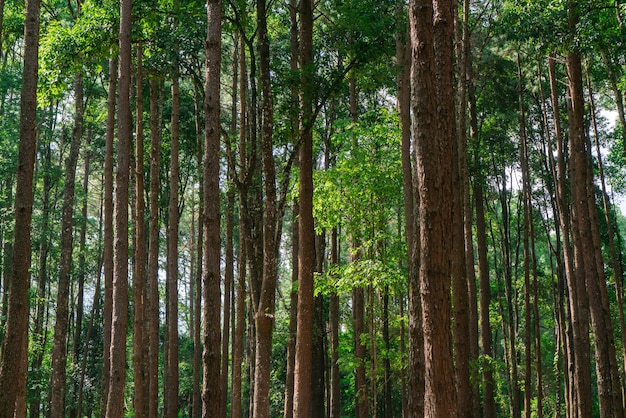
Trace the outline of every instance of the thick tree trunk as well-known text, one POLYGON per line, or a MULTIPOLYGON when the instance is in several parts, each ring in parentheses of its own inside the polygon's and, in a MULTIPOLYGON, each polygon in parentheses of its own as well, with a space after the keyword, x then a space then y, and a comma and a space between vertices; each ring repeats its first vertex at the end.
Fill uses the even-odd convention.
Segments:
POLYGON ((311 392, 312 338, 312 330, 314 303, 313 284, 313 274, 315 257, 314 228, 312 208, 313 192, 313 139, 312 135, 313 115, 313 92, 314 87, 312 70, 313 60, 313 44, 312 40, 313 26, 313 5, 311 0, 300 0, 300 60, 301 68, 306 69, 302 76, 301 108, 300 121, 301 141, 299 159, 300 168, 299 199, 300 204, 299 221, 298 309, 293 410, 295 418, 310 418, 311 392))
POLYGON ((37 137, 36 124, 38 67, 39 21, 40 0, 27 0, 26 5, 26 18, 24 26, 24 61, 20 107, 20 134, 15 209, 14 246, 8 288, 9 298, 4 341, 2 345, 2 361, 0 365, 0 404, 0 416, 12 417, 18 404, 25 404, 27 364, 28 328, 28 292, 30 280, 31 242, 30 232, 31 228, 33 200, 33 179, 37 137))
MULTIPOLYGON (((448 150, 456 150, 455 118, 453 84, 452 46, 453 38, 453 2, 442 0, 429 1, 413 0, 408 3, 412 45, 412 88, 413 132, 416 143, 419 207, 420 215, 419 250, 420 254, 419 277, 422 304, 425 364, 425 384, 424 413, 431 417, 457 417, 457 409, 452 350, 450 284, 451 271, 448 256, 453 249, 452 236, 453 208, 449 199, 455 192, 449 173, 452 173, 457 154, 448 150)), ((419 314, 412 310, 409 314, 412 323, 419 314)), ((421 350, 415 344, 416 340, 411 338, 412 350, 421 350)), ((409 415, 413 415, 415 406, 409 403, 409 415)), ((420 371, 409 370, 410 375, 420 371)))
POLYGON ((146 273, 146 248, 144 166, 143 123, 143 70, 142 66, 143 52, 142 42, 137 43, 136 94, 135 107, 136 111, 135 134, 136 139, 135 154, 135 178, 134 249, 133 296, 133 359, 134 385, 135 391, 133 403, 136 418, 144 418, 147 414, 147 407, 148 395, 145 383, 146 371, 146 365, 144 341, 144 331, 149 331, 144 324, 145 318, 144 297, 146 273))
POLYGON ((129 248, 128 227, 128 217, 130 160, 132 136, 130 100, 131 54, 131 18, 132 4, 131 0, 122 0, 120 4, 120 20, 119 37, 120 59, 118 109, 118 145, 114 216, 114 226, 115 232, 114 251, 113 300, 111 347, 109 351, 111 359, 111 371, 106 413, 108 417, 115 418, 124 416, 124 395, 126 379, 126 350, 128 319, 128 252, 129 248))
POLYGON ((221 302, 220 281, 220 241, 219 156, 221 131, 220 126, 220 95, 222 8, 222 0, 207 0, 207 40, 205 45, 206 53, 206 67, 204 113, 205 117, 205 140, 203 168, 204 198, 203 226, 204 230, 203 299, 203 341, 204 345, 203 358, 203 418, 222 416, 225 411, 221 411, 221 393, 220 386, 212 383, 220 380, 220 306, 221 302))
MULTIPOLYGON (((596 363, 596 373, 598 381, 598 393, 601 417, 617 417, 623 415, 623 405, 617 367, 613 333, 610 318, 606 286, 598 226, 598 217, 595 199, 588 140, 585 134, 584 121, 584 106, 581 57, 577 51, 570 51, 567 55, 567 64, 569 87, 571 98, 569 133, 570 150, 572 163, 571 170, 571 183, 573 199, 573 221, 577 224, 578 238, 574 243, 576 250, 581 256, 584 270, 579 270, 577 274, 583 274, 586 281, 594 340, 596 363)), ((570 27, 575 30, 577 22, 577 14, 576 3, 572 3, 569 10, 570 16, 570 27)))
POLYGON ((73 247, 73 223, 76 171, 83 129, 84 108, 82 74, 76 72, 74 81, 75 99, 75 117, 69 154, 65 164, 65 171, 66 175, 63 196, 61 240, 61 252, 59 264, 59 272, 57 288, 56 318, 53 342, 52 355, 51 416, 65 416, 65 396, 67 365, 67 344, 69 325, 69 303, 70 281, 73 247))
POLYGON ((179 382, 178 363, 178 267, 179 217, 178 212, 179 164, 180 97, 178 74, 175 74, 172 83, 172 98, 170 166, 170 174, 167 243, 166 309, 166 329, 167 334, 165 350, 164 405, 164 417, 174 418, 178 416, 178 392, 179 382))

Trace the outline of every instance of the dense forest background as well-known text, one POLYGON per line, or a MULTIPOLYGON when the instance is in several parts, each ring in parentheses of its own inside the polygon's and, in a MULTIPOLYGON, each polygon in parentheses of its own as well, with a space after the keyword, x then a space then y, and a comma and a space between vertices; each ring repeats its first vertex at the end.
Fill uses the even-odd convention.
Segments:
POLYGON ((626 224, 619 208, 626 191, 626 120, 623 97, 626 86, 626 3, 621 0, 359 0, 151 0, 0 0, 0 417, 108 416, 271 417, 624 417, 626 395, 626 321, 624 315, 624 263, 626 224))

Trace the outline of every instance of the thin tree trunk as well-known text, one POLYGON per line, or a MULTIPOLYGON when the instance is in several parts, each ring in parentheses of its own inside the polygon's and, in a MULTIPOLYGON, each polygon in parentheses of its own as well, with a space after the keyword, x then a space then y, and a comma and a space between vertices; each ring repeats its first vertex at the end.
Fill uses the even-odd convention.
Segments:
POLYGON ((285 389, 285 398, 283 416, 285 418, 293 418, 293 402, 294 380, 295 352, 296 346, 297 306, 298 294, 297 290, 298 282, 298 262, 299 240, 299 229, 298 220, 299 206, 297 200, 294 200, 293 205, 292 236, 292 251, 291 255, 292 259, 292 270, 290 300, 289 335, 287 346, 287 365, 285 389))
POLYGON ((179 142, 180 120, 180 99, 178 74, 176 73, 172 81, 172 105, 171 126, 170 173, 167 245, 166 309, 166 324, 167 334, 165 352, 164 407, 164 417, 174 418, 178 416, 178 393, 179 389, 178 356, 179 351, 178 346, 178 256, 179 229, 178 200, 179 176, 179 142))
POLYGON ((224 325, 222 342, 221 377, 222 405, 221 409, 226 417, 228 399, 229 354, 229 349, 231 322, 231 314, 232 290, 234 283, 234 221, 235 199, 235 189, 229 188, 227 195, 226 230, 225 264, 224 279, 224 297, 223 320, 224 325))
MULTIPOLYGON (((113 258, 113 161, 117 88, 117 57, 113 56, 109 61, 109 86, 107 104, 107 111, 104 173, 104 236, 103 259, 104 281, 103 324, 103 345, 105 354, 111 342, 112 318, 113 258)), ((103 354, 102 379, 101 410, 106 411, 107 402, 110 379, 110 356, 103 354)))
POLYGON ((73 220, 76 171, 83 129, 84 108, 82 74, 76 72, 74 81, 75 99, 75 117, 69 154, 65 164, 65 178, 62 214, 61 245, 61 252, 59 264, 59 272, 57 288, 56 318, 53 341, 52 356, 51 416, 65 416, 65 396, 67 365, 67 346, 69 323, 69 300, 70 282, 73 248, 73 220))
POLYGON ((157 418, 159 411, 159 379, 159 294, 158 271, 159 245, 159 209, 158 205, 159 197, 161 138, 160 93, 159 82, 151 77, 149 83, 150 91, 150 124, 151 148, 150 152, 149 229, 148 258, 146 292, 146 314, 147 320, 149 353, 148 366, 148 417, 157 418))
POLYGON ((203 341, 204 345, 203 358, 203 418, 223 416, 221 409, 221 391, 219 386, 211 383, 220 379, 220 302, 221 298, 220 285, 220 216, 219 193, 219 156, 221 131, 220 126, 220 94, 222 11, 222 0, 207 0, 207 40, 205 45, 206 53, 206 73, 204 110, 205 118, 205 140, 203 168, 204 194, 204 209, 203 218, 204 238, 203 253, 204 257, 203 272, 203 341))
MULTIPOLYGON (((341 411, 341 396, 339 358, 339 325, 340 321, 339 312, 339 295, 335 293, 330 294, 329 311, 329 328, 331 356, 331 365, 330 369, 331 373, 330 396, 330 418, 339 418, 341 411)), ((334 227, 331 232, 331 258, 330 260, 331 266, 338 266, 339 262, 339 245, 338 228, 334 227)))

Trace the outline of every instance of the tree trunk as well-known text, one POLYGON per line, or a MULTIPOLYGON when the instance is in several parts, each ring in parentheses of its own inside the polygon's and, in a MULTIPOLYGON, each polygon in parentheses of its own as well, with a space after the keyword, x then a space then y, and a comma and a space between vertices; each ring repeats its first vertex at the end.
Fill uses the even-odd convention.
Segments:
POLYGON ((150 92, 150 126, 151 148, 150 152, 149 229, 148 256, 146 292, 146 317, 149 349, 148 370, 148 417, 157 418, 159 410, 159 386, 158 382, 159 372, 159 295, 158 272, 159 244, 159 209, 158 205, 159 199, 161 134, 160 90, 158 81, 151 77, 149 82, 150 92))
POLYGON ((128 229, 129 178, 132 135, 131 111, 130 106, 131 49, 131 17, 132 5, 131 0, 122 0, 120 4, 120 19, 119 38, 120 58, 118 112, 118 145, 114 216, 114 227, 115 231, 114 252, 113 299, 111 347, 109 351, 111 359, 111 371, 106 413, 108 417, 115 418, 124 416, 124 395, 126 379, 126 350, 128 319, 128 252, 129 248, 128 229))
POLYGON ((287 365, 285 389, 285 397, 283 418, 293 418, 293 406, 294 376, 297 322, 297 306, 298 294, 297 290, 298 282, 298 262, 299 240, 299 226, 298 218, 299 208, 298 201, 294 199, 293 206, 292 235, 292 251, 291 255, 292 259, 292 270, 290 300, 289 335, 287 346, 287 365))
MULTIPOLYGON (((569 133, 571 160, 571 184, 573 199, 572 220, 577 224, 578 238, 574 243, 576 250, 581 256, 584 269, 579 270, 577 274, 583 274, 586 281, 594 340, 600 409, 600 417, 617 417, 623 415, 623 405, 617 367, 613 333, 610 318, 604 270, 604 264, 600 250, 600 237, 598 227, 598 217, 595 199, 588 140, 585 134, 584 121, 584 104, 582 78, 582 68, 580 55, 576 50, 567 53, 567 65, 569 88, 571 97, 569 133)), ((570 28, 575 30, 578 20, 576 2, 569 5, 570 28)))
POLYGON ((300 210, 299 215, 298 315, 297 324, 294 394, 293 407, 295 417, 302 418, 310 418, 311 392, 312 338, 312 330, 314 303, 313 284, 313 274, 315 257, 314 228, 312 208, 313 192, 313 139, 312 135, 314 86, 312 70, 313 60, 313 44, 312 40, 313 26, 313 5, 311 0, 300 0, 300 58, 301 68, 306 69, 302 75, 301 109, 300 118, 301 143, 299 153, 300 174, 299 191, 300 210))
POLYGON ((566 181, 565 144, 561 129, 559 104, 557 86, 555 58, 549 57, 549 71, 552 103, 555 128, 555 137, 557 145, 557 202, 563 247, 563 253, 566 279, 569 296, 569 310, 571 317, 572 339, 571 343, 573 366, 572 397, 569 410, 579 417, 591 416, 592 410, 591 376, 588 309, 584 280, 574 270, 574 252, 570 240, 570 231, 575 231, 570 220, 570 208, 567 203, 568 198, 566 181))
POLYGON ((8 288, 9 298, 4 341, 2 345, 2 361, 0 365, 0 391, 3 395, 0 399, 0 416, 12 417, 18 404, 25 404, 27 364, 28 328, 28 292, 30 280, 31 240, 30 234, 31 228, 33 200, 33 179, 37 136, 36 127, 39 27, 40 0, 26 0, 26 18, 24 26, 24 64, 22 78, 22 90, 20 102, 20 135, 15 206, 14 249, 11 263, 12 267, 8 279, 8 288))
MULTIPOLYGON (((452 52, 453 32, 452 2, 444 0, 427 1, 421 0, 410 0, 409 6, 412 47, 412 88, 413 132, 416 143, 418 186, 416 191, 419 197, 420 226, 418 238, 420 258, 419 265, 419 278, 422 303, 425 363, 425 386, 424 413, 431 417, 457 417, 457 409, 452 350, 451 325, 450 280, 451 274, 448 256, 453 249, 451 240, 453 216, 450 198, 455 192, 450 176, 457 154, 448 150, 456 150, 455 117, 454 105, 452 52)), ((412 323, 418 315, 413 309, 409 315, 412 323)), ((409 415, 415 414, 415 404, 409 404, 409 415)), ((416 340, 411 338, 411 350, 421 350, 415 345, 416 340)), ((417 370, 409 370, 410 374, 420 372, 417 370)))
POLYGON ((220 411, 222 394, 219 386, 211 383, 220 379, 220 302, 221 298, 220 285, 220 218, 219 191, 220 119, 220 84, 221 62, 222 6, 221 0, 207 0, 207 40, 205 45, 206 53, 206 73, 204 110, 205 116, 205 140, 203 168, 204 194, 204 210, 203 217, 204 239, 203 251, 204 255, 203 274, 203 341, 204 345, 203 358, 203 418, 222 416, 224 411, 220 411))
MULTIPOLYGON (((104 353, 110 347, 112 324, 112 313, 113 263, 113 163, 116 101, 117 89, 117 57, 113 56, 109 61, 109 86, 107 104, 106 139, 105 149, 104 176, 104 230, 103 259, 104 281, 103 324, 103 341, 104 353)), ((110 358, 107 354, 103 355, 102 378, 101 411, 106 411, 107 402, 110 379, 110 358)))
POLYGON ((178 265, 179 219, 178 210, 179 163, 180 98, 178 73, 176 73, 172 81, 172 108, 171 123, 170 176, 167 241, 167 266, 166 289, 166 323, 167 335, 165 349, 164 405, 164 417, 173 418, 178 416, 179 363, 178 356, 179 351, 178 346, 178 265))
POLYGON ((136 94, 136 121, 135 125, 136 133, 135 162, 135 181, 134 258, 133 287, 133 359, 134 385, 135 391, 133 404, 136 418, 144 418, 147 414, 147 408, 148 395, 145 381, 146 373, 144 353, 146 351, 144 345, 144 330, 149 331, 144 324, 145 318, 144 298, 146 271, 146 249, 144 167, 143 122, 143 70, 142 66, 143 48, 141 41, 137 45, 136 94))
POLYGON ((80 148, 80 144, 83 132, 83 124, 84 108, 82 74, 76 72, 74 81, 75 99, 75 117, 69 154, 66 161, 65 168, 66 177, 65 181, 62 213, 61 248, 57 289, 56 318, 53 341, 52 356, 51 416, 65 416, 65 396, 67 365, 67 346, 69 323, 69 303, 70 281, 73 247, 73 220, 76 170, 80 148))

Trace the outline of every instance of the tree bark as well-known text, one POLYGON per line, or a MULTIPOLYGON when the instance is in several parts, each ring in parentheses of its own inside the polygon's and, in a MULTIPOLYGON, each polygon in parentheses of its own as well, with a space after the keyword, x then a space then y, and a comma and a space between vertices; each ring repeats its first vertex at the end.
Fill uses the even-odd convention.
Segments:
MULTIPOLYGON (((442 0, 429 1, 421 0, 410 0, 409 5, 412 51, 412 87, 413 133, 416 143, 418 186, 416 192, 419 198, 420 225, 418 238, 420 255, 419 278, 422 306, 422 323, 424 336, 425 372, 424 414, 431 417, 457 417, 457 410, 452 349, 450 288, 451 274, 448 256, 453 248, 451 240, 453 216, 450 198, 454 192, 450 176, 457 155, 448 151, 456 150, 455 117, 453 85, 452 45, 453 39, 453 2, 442 0)), ((412 350, 420 350, 414 338, 410 341, 412 350)), ((419 315, 413 309, 409 314, 412 322, 419 315)), ((409 414, 414 415, 415 404, 409 404, 409 414)), ((410 375, 420 371, 409 370, 410 375)))
POLYGON ((20 104, 20 132, 17 181, 15 199, 15 220, 12 261, 10 275, 8 279, 8 291, 9 295, 5 334, 5 338, 2 345, 2 361, 0 365, 0 391, 3 395, 0 399, 0 416, 12 417, 18 403, 25 404, 27 364, 28 326, 28 291, 30 282, 31 240, 30 236, 33 204, 33 180, 37 135, 36 128, 38 65, 39 23, 40 0, 26 0, 26 17, 24 27, 24 64, 22 76, 22 86, 20 104))
POLYGON ((299 191, 300 210, 299 215, 298 315, 297 324, 294 394, 293 407, 295 417, 302 418, 310 418, 311 390, 312 342, 312 330, 314 303, 313 286, 313 274, 315 257, 314 228, 312 209, 313 191, 313 139, 312 135, 313 115, 313 44, 312 40, 313 24, 313 5, 311 0, 300 0, 300 63, 303 70, 302 76, 301 107, 300 120, 301 142, 299 153, 300 174, 299 191))
POLYGON ((151 148, 150 152, 149 229, 148 256, 146 292, 146 318, 148 333, 149 357, 148 362, 148 417, 157 418, 159 410, 159 387, 158 383, 159 369, 159 295, 158 272, 159 244, 159 209, 158 205, 159 197, 161 140, 160 83, 154 78, 150 78, 149 84, 150 90, 150 126, 151 148))
POLYGON ((172 83, 171 147, 170 152, 170 176, 168 220, 166 298, 166 324, 167 334, 165 352, 164 405, 164 417, 174 418, 178 416, 179 367, 178 352, 178 267, 179 217, 178 213, 179 163, 180 100, 179 83, 177 68, 172 83))
POLYGON ((220 241, 219 156, 221 131, 220 126, 220 95, 222 8, 222 0, 207 0, 207 38, 205 46, 206 58, 205 99, 204 103, 205 123, 205 134, 203 170, 204 192, 204 210, 203 217, 204 239, 203 251, 204 255, 203 274, 203 341, 204 345, 203 358, 203 418, 222 416, 225 411, 221 411, 221 388, 211 382, 220 380, 220 302, 221 298, 220 285, 220 241))
POLYGON ((135 128, 136 132, 135 163, 135 182, 134 257, 133 288, 133 364, 135 393, 133 403, 136 417, 141 418, 147 416, 147 403, 148 399, 147 388, 145 384, 146 370, 146 365, 144 341, 144 330, 148 331, 147 326, 144 325, 145 317, 144 299, 146 275, 146 248, 144 166, 143 123, 143 70, 142 66, 143 48, 141 41, 137 45, 136 92, 136 100, 135 104, 136 114, 135 128))
POLYGON ((129 180, 132 131, 130 100, 131 56, 131 18, 132 4, 131 0, 122 0, 120 4, 120 17, 119 40, 120 56, 118 114, 118 144, 117 165, 114 213, 114 258, 112 331, 110 351, 111 363, 111 371, 106 413, 108 417, 115 418, 124 416, 124 394, 126 379, 126 350, 128 319, 128 252, 129 248, 128 227, 129 180))

